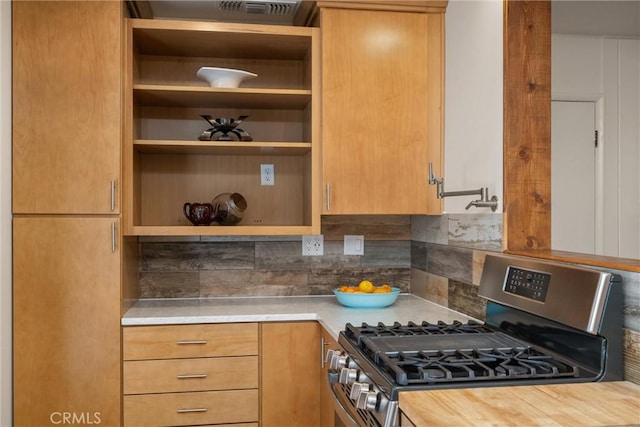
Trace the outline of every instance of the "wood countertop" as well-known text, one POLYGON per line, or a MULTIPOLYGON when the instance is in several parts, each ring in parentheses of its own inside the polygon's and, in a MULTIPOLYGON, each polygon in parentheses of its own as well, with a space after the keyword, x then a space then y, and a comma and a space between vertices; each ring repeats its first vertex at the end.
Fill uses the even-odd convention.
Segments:
POLYGON ((496 387, 403 392, 399 396, 400 410, 417 426, 559 426, 601 426, 640 425, 640 386, 629 382, 595 382, 591 383, 496 387))

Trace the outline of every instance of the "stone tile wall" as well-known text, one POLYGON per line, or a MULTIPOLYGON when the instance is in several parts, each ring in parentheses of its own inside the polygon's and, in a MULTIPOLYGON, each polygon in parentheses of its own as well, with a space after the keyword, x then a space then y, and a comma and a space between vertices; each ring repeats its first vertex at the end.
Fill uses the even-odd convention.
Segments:
MULTIPOLYGON (((231 237, 145 238, 140 241, 139 298, 194 298, 218 296, 296 295, 330 294, 332 289, 342 284, 355 284, 366 278, 378 283, 386 282, 427 299, 483 320, 485 302, 477 293, 485 253, 502 251, 502 216, 498 214, 452 214, 439 216, 331 216, 323 218, 324 255, 319 257, 305 257, 301 255, 301 237, 231 237), (365 235, 365 256, 343 256, 343 235, 365 235)), ((640 273, 619 272, 623 277, 624 302, 625 378, 640 384, 640 273)))
MULTIPOLYGON (((461 215, 425 216, 412 216, 411 266, 411 289, 414 294, 474 317, 483 320, 485 300, 479 297, 477 293, 484 257, 488 251, 501 252, 502 242, 502 216, 498 214, 459 214, 461 215)), ((625 379, 640 384, 640 273, 613 270, 622 276, 624 300, 624 349, 625 379)))
POLYGON ((411 267, 410 216, 336 216, 323 219, 322 230, 324 240, 324 256, 301 256, 301 237, 213 237, 191 238, 141 238, 139 272, 140 298, 197 298, 227 296, 306 295, 330 294, 334 288, 343 284, 355 285, 366 278, 377 284, 386 282, 400 288, 406 292, 410 291, 411 267), (343 235, 365 235, 365 256, 343 256, 343 235))

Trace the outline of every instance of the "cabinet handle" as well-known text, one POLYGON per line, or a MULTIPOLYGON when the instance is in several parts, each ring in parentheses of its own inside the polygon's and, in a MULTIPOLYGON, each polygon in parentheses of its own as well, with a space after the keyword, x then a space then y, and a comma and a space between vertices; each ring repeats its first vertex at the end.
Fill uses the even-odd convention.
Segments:
POLYGON ((207 408, 183 408, 177 410, 177 413, 188 413, 203 412, 207 412, 207 408))
POLYGON ((177 341, 177 345, 202 345, 207 344, 207 341, 205 340, 180 340, 182 341, 177 341))
POLYGON ((178 376, 177 374, 177 379, 190 379, 203 378, 207 378, 207 374, 179 374, 178 376))
POLYGON ((325 341, 324 337, 321 337, 321 368, 325 369, 324 368, 326 363, 325 354, 324 350, 327 345, 330 344, 325 341))
POLYGON ((326 205, 327 211, 330 211, 331 209, 331 186, 330 184, 326 184, 326 201, 327 199, 326 205))
POLYGON ((111 180, 111 210, 112 212, 115 211, 116 195, 115 193, 116 189, 116 184, 115 180, 111 180))
POLYGON ((112 222, 111 227, 112 247, 111 246, 112 252, 113 253, 117 252, 116 251, 116 223, 114 222, 112 222))

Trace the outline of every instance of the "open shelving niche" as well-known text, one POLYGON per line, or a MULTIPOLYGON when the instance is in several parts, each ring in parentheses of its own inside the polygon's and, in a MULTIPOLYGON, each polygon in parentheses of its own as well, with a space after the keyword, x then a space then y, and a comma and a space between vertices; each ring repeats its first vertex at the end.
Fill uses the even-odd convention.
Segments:
POLYGON ((180 21, 128 19, 125 94, 125 146, 123 159, 124 235, 140 236, 251 235, 299 235, 320 233, 319 67, 318 28, 180 21), (242 222, 235 226, 193 226, 182 213, 185 202, 210 202, 217 194, 237 191, 247 199, 248 207, 242 222), (240 126, 254 138, 251 142, 198 141, 198 136, 210 126, 200 115, 215 117, 249 116, 240 126), (241 69, 257 73, 258 77, 246 81, 238 88, 213 88, 195 75, 201 66, 210 66, 241 69), (260 186, 260 166, 263 162, 275 165, 275 186, 260 186))

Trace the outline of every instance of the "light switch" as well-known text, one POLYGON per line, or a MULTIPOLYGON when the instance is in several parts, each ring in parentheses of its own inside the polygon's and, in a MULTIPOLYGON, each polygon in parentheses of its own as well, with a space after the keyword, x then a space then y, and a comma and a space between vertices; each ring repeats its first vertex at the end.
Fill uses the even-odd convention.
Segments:
POLYGON ((364 235, 344 235, 344 255, 364 255, 364 235))

